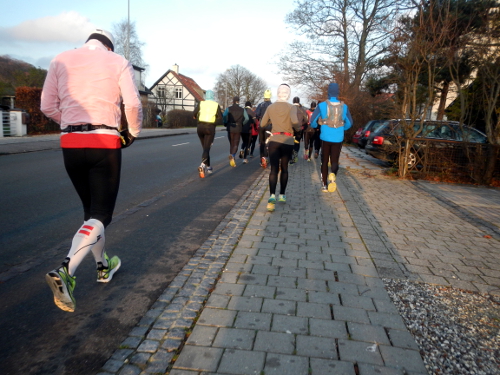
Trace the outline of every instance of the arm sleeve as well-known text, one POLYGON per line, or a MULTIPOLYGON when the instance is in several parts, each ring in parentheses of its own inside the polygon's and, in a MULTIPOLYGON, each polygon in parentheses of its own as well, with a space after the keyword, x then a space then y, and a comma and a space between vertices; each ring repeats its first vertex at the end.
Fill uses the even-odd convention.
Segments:
POLYGON ((197 118, 199 111, 201 103, 199 102, 198 102, 193 112, 193 119, 197 119, 197 118))
POLYGON ((59 108, 60 101, 58 95, 57 77, 56 70, 57 65, 56 62, 52 61, 49 68, 43 87, 41 98, 41 103, 40 107, 42 112, 49 118, 56 122, 56 123, 61 124, 62 113, 59 108))
POLYGON ((318 126, 317 120, 320 114, 319 104, 315 109, 312 115, 311 114, 311 119, 310 123, 312 127, 313 128, 317 128, 318 126))
POLYGON ((223 121, 224 125, 227 124, 228 120, 228 108, 226 108, 223 114, 223 121))
POLYGON ((242 123, 246 124, 249 120, 249 117, 246 109, 244 109, 244 114, 243 112, 244 116, 244 122, 242 123))
POLYGON ((346 121, 344 125, 344 131, 349 129, 352 127, 353 123, 352 117, 349 110, 348 106, 344 104, 345 107, 346 121))
POLYGON ((269 113, 266 109, 266 111, 263 116, 262 121, 260 123, 260 127, 266 127, 270 121, 269 113))
POLYGON ((119 84, 125 110, 125 114, 127 119, 129 132, 132 136, 137 137, 142 129, 142 105, 139 98, 139 94, 134 82, 134 72, 131 64, 128 61, 121 75, 119 84))
POLYGON ((299 120, 297 112, 297 106, 293 105, 290 112, 290 115, 292 123, 292 127, 297 131, 298 131, 301 129, 301 125, 299 122, 299 120))

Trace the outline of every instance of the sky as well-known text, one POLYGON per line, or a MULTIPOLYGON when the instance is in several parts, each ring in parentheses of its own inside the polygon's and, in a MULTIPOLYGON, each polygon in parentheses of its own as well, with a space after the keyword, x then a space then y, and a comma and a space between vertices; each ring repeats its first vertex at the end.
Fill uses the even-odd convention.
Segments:
MULTIPOLYGON (((130 21, 134 22, 139 40, 145 43, 143 49, 143 60, 150 66, 145 81, 146 86, 150 87, 168 70, 175 64, 179 65, 179 72, 195 80, 204 90, 213 89, 218 75, 235 65, 241 65, 265 81, 272 92, 275 101, 277 88, 283 81, 277 67, 278 56, 297 36, 285 22, 286 15, 296 8, 295 0, 254 0, 250 1, 232 0, 71 0, 18 0, 13 7, 12 1, 0 0, 0 54, 24 61, 47 70, 50 62, 57 53, 83 45, 93 29, 98 28, 113 31, 113 25, 127 19, 130 5, 130 21)), ((292 96, 301 96, 301 103, 306 104, 306 99, 292 85, 292 96)))

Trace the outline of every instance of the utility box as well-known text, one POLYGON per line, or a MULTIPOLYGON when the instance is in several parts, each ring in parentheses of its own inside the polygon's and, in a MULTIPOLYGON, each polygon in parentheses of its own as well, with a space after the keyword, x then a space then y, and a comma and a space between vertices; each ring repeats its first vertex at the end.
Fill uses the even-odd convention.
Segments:
POLYGON ((19 109, 10 109, 10 136, 27 136, 27 125, 29 121, 29 114, 25 110, 19 109))

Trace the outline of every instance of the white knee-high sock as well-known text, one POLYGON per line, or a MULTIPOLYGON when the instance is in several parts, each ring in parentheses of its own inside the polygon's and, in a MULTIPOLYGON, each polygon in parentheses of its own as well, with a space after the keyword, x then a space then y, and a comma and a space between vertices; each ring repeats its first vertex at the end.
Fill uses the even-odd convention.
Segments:
POLYGON ((73 276, 77 268, 81 262, 97 243, 102 242, 104 245, 104 226, 99 220, 93 219, 84 222, 84 223, 73 237, 72 245, 67 257, 70 259, 68 267, 68 271, 71 276, 73 276))
POLYGON ((105 268, 109 265, 104 257, 105 249, 105 231, 103 228, 101 237, 99 241, 93 246, 91 250, 94 257, 96 264, 100 261, 105 268))

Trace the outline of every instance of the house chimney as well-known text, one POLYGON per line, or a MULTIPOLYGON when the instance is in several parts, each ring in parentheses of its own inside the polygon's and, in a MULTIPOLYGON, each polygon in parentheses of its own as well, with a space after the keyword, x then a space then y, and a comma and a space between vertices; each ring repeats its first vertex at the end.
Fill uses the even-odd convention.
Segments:
POLYGON ((173 65, 171 70, 178 74, 179 72, 179 67, 176 63, 175 65, 173 65))

